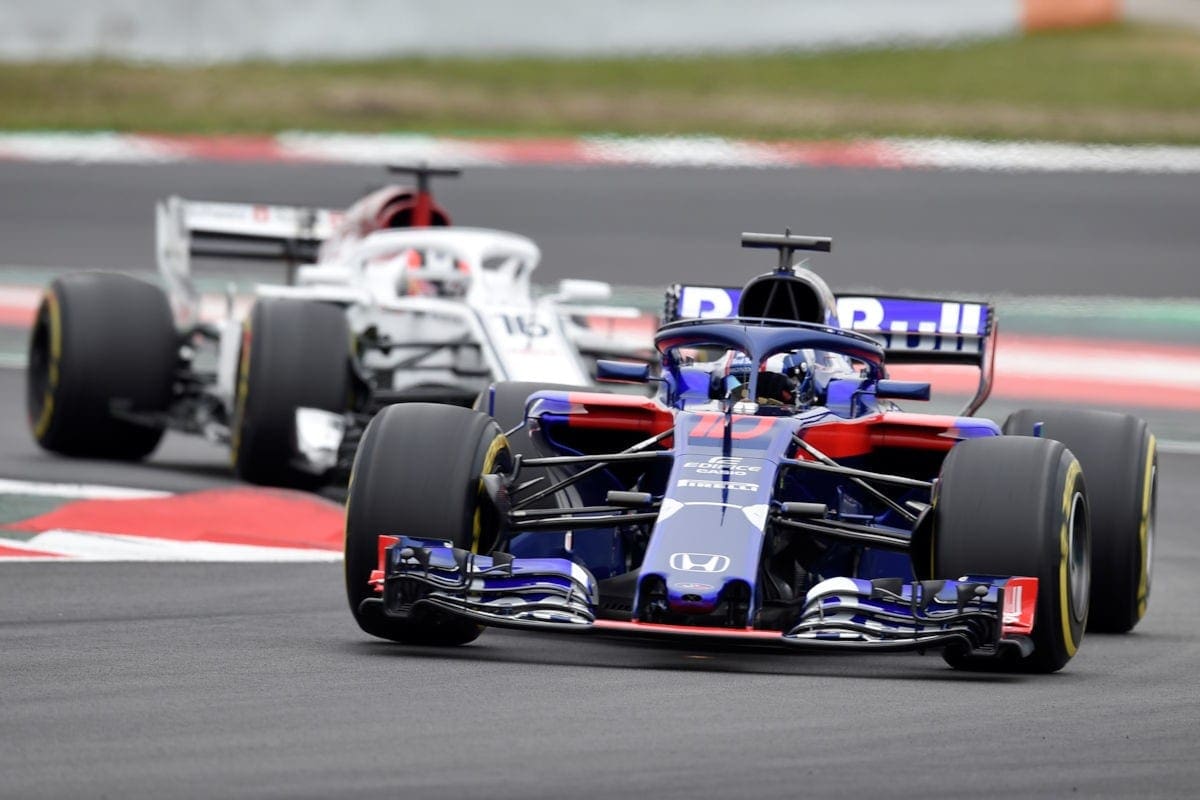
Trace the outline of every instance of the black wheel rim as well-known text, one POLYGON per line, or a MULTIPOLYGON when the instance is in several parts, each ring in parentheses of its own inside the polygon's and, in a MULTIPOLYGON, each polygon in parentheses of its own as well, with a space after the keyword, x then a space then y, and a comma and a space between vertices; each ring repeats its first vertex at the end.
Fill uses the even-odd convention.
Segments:
POLYGON ((44 308, 39 313, 32 335, 27 366, 27 406, 32 423, 36 424, 40 420, 49 386, 49 364, 50 360, 49 329, 44 308))
POLYGON ((1076 622, 1083 622, 1089 604, 1091 578, 1089 536, 1086 504, 1081 492, 1075 492, 1072 499, 1069 517, 1067 522, 1068 530, 1068 584, 1071 601, 1072 613, 1076 622))

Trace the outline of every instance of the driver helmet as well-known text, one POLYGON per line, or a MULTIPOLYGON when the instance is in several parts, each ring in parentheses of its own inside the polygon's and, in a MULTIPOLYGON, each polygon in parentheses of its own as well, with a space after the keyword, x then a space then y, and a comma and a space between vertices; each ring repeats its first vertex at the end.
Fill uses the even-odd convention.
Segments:
POLYGON ((455 259, 452 254, 433 251, 423 251, 414 249, 406 252, 404 257, 407 269, 401 276, 400 293, 405 295, 431 297, 461 297, 465 295, 470 281, 469 269, 465 261, 455 259))
POLYGON ((736 378, 740 383, 745 384, 749 383, 750 376, 753 369, 753 363, 747 354, 739 350, 734 350, 730 353, 726 368, 726 374, 736 378))
POLYGON ((798 399, 801 377, 809 371, 806 356, 800 352, 791 353, 779 353, 769 357, 763 364, 758 376, 757 387, 757 401, 761 404, 795 405, 798 399))

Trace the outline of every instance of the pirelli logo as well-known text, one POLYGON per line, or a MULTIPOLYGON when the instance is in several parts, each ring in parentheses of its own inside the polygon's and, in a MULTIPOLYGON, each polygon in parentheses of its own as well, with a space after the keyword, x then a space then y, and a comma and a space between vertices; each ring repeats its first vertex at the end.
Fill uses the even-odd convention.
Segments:
POLYGON ((724 481, 697 479, 679 479, 676 485, 680 488, 689 488, 710 489, 734 491, 758 492, 759 484, 747 482, 724 481))

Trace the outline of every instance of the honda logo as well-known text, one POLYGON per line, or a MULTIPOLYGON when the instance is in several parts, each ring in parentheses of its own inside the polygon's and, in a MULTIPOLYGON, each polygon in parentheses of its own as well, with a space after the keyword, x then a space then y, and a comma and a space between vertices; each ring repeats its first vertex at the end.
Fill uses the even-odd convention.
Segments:
POLYGON ((673 553, 670 558, 669 563, 672 569, 680 571, 712 573, 722 573, 730 567, 730 558, 725 555, 697 553, 673 553))

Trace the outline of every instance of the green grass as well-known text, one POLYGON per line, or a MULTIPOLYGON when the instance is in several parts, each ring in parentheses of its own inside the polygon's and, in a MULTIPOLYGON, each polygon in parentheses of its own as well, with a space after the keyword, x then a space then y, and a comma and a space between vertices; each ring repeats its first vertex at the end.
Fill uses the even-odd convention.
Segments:
POLYGON ((112 62, 0 65, 0 130, 109 130, 220 133, 268 133, 282 130, 411 131, 470 135, 647 134, 710 134, 769 139, 906 135, 1130 142, 1200 143, 1200 32, 1123 25, 939 48, 735 57, 607 59, 576 61, 545 59, 411 59, 283 65, 259 62, 191 68, 112 62))

